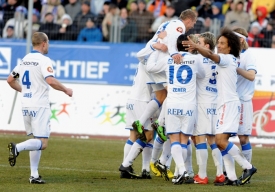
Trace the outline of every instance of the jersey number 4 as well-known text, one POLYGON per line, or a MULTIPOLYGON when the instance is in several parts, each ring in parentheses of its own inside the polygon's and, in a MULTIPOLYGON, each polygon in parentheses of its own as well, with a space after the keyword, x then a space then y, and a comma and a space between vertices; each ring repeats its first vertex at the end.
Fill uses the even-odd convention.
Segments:
POLYGON ((29 77, 29 72, 30 71, 26 70, 22 78, 22 84, 28 87, 26 88, 29 89, 30 89, 31 83, 29 77))
POLYGON ((176 73, 176 74, 175 73, 174 67, 175 66, 171 65, 169 67, 169 82, 170 84, 174 84, 174 75, 177 75, 176 76, 176 78, 178 82, 182 84, 186 84, 189 83, 192 78, 193 74, 193 72, 190 66, 186 65, 183 65, 179 67, 176 73), (186 72, 186 76, 187 77, 183 78, 182 75, 185 70, 186 72))

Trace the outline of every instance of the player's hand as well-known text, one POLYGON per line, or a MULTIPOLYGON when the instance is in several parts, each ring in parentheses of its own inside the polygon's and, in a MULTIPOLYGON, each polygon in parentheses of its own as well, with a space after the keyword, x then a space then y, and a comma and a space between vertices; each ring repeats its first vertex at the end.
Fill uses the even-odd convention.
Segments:
POLYGON ((154 43, 152 46, 153 48, 159 50, 163 52, 167 52, 168 50, 167 46, 164 44, 157 42, 158 43, 154 43))
POLYGON ((163 39, 167 36, 167 32, 165 31, 163 31, 158 34, 158 38, 163 39))
POLYGON ((172 57, 174 61, 176 64, 180 64, 182 59, 182 55, 178 53, 178 54, 173 55, 172 57))
POLYGON ((65 94, 69 96, 70 97, 72 97, 73 93, 73 90, 69 88, 67 88, 65 94))
POLYGON ((189 37, 190 36, 186 37, 189 39, 186 41, 182 41, 182 45, 187 48, 184 49, 188 51, 188 52, 192 52, 192 51, 196 50, 196 48, 197 44, 192 41, 189 37))

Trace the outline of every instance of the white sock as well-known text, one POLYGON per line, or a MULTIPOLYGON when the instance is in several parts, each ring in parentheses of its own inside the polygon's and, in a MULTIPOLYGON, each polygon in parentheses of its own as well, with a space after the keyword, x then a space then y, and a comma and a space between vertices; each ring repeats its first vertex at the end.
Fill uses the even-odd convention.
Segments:
POLYGON ((143 151, 143 149, 146 145, 146 143, 145 143, 139 139, 135 141, 128 155, 127 156, 124 160, 122 164, 124 167, 128 167, 132 165, 134 160, 135 160, 138 155, 143 151))
POLYGON ((179 142, 174 142, 172 143, 171 144, 171 153, 176 165, 178 169, 178 174, 181 175, 186 171, 184 164, 184 162, 182 154, 182 148, 179 142))
POLYGON ((185 165, 187 172, 193 172, 192 159, 192 146, 190 140, 188 140, 187 147, 187 157, 185 161, 185 165))
POLYGON ((160 159, 159 158, 161 164, 165 165, 167 161, 171 155, 171 144, 169 139, 167 139, 167 140, 163 145, 163 151, 161 156, 160 159))
POLYGON ((252 159, 252 150, 250 142, 248 143, 247 143, 243 145, 242 146, 242 153, 249 163, 251 163, 252 159))
POLYGON ((38 139, 31 139, 27 140, 23 142, 16 144, 17 151, 20 152, 24 150, 31 151, 40 150, 42 147, 42 141, 38 139))
POLYGON ((143 150, 142 155, 142 170, 144 169, 148 172, 150 172, 150 161, 152 153, 153 145, 151 143, 147 143, 147 144, 143 150))
POLYGON ((124 147, 124 155, 123 160, 126 158, 129 152, 130 151, 133 144, 133 142, 129 139, 128 139, 125 144, 124 147))
POLYGON ((152 154, 151 162, 155 163, 158 159, 163 148, 163 144, 164 142, 157 136, 155 140, 154 141, 153 147, 152 154))
POLYGON ((172 155, 170 153, 170 156, 166 162, 166 164, 165 164, 168 170, 169 168, 170 170, 172 159, 172 155))
POLYGON ((160 114, 158 118, 159 125, 161 126, 165 126, 165 119, 166 105, 166 99, 165 99, 162 105, 162 108, 160 114))
POLYGON ((224 163, 225 170, 227 174, 227 177, 232 181, 238 180, 237 179, 235 168, 235 162, 232 156, 225 151, 222 151, 222 155, 224 163))
POLYGON ((149 102, 144 110, 143 114, 142 115, 139 119, 140 123, 143 125, 144 125, 148 118, 149 120, 153 115, 161 106, 161 104, 155 99, 154 99, 149 102))
POLYGON ((188 158, 187 145, 185 144, 181 144, 182 152, 182 157, 183 157, 185 172, 187 170, 186 165, 186 163, 188 158))
POLYGON ((245 158, 242 154, 241 152, 237 146, 231 142, 230 141, 226 149, 227 153, 231 155, 238 164, 244 169, 251 169, 252 167, 252 166, 245 158))
POLYGON ((200 143, 196 145, 196 153, 197 163, 199 167, 199 169, 198 174, 200 178, 205 179, 203 178, 207 177, 207 163, 208 157, 207 144, 205 143, 200 143))
POLYGON ((223 162, 222 155, 219 149, 218 149, 216 144, 214 144, 210 145, 210 146, 212 150, 212 155, 214 162, 215 165, 217 169, 216 176, 219 176, 223 174, 223 162))
POLYGON ((38 178, 39 177, 38 168, 40 160, 41 154, 42 153, 41 150, 38 150, 34 151, 29 151, 30 162, 31 176, 35 178, 38 178))

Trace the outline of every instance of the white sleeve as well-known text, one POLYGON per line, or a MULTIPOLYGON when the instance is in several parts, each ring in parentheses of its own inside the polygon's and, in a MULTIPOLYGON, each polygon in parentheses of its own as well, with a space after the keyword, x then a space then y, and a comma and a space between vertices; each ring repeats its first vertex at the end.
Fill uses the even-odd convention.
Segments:
POLYGON ((53 62, 49 59, 51 58, 46 57, 45 58, 44 62, 41 62, 41 71, 44 78, 47 79, 45 78, 52 76, 50 77, 54 77, 54 73, 52 63, 53 62))
POLYGON ((155 50, 152 46, 152 45, 157 42, 155 42, 151 40, 146 44, 145 48, 141 49, 136 55, 138 59, 138 60, 142 62, 146 56, 151 54, 151 53, 155 51, 155 50))
POLYGON ((232 56, 228 54, 224 55, 226 54, 218 54, 220 58, 220 62, 217 64, 221 67, 225 67, 224 68, 228 67, 228 66, 232 61, 232 56))
POLYGON ((173 20, 168 24, 166 29, 165 30, 167 33, 168 43, 167 48, 168 46, 168 51, 171 57, 172 56, 178 53, 177 46, 177 39, 181 34, 185 34, 185 27, 181 21, 179 20, 173 20))
POLYGON ((196 64, 197 70, 197 78, 200 78, 201 79, 205 77, 205 71, 203 66, 201 62, 201 60, 199 56, 197 56, 196 59, 196 61, 195 61, 197 65, 196 64))
POLYGON ((252 54, 251 53, 250 51, 249 56, 248 58, 247 56, 245 61, 246 61, 245 71, 246 69, 247 71, 250 70, 254 70, 257 75, 256 61, 252 54))
POLYGON ((20 76, 19 72, 20 64, 18 65, 14 68, 10 74, 13 78, 19 78, 19 74, 20 76))

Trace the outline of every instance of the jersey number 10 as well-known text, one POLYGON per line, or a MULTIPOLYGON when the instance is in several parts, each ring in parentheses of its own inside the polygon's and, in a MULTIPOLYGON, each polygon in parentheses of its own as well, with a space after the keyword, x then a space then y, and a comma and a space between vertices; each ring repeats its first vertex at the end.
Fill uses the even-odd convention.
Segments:
MULTIPOLYGON (((176 78, 178 82, 182 84, 186 84, 189 83, 192 78, 193 74, 193 72, 190 66, 186 65, 183 65, 179 67, 176 73, 176 78), (185 78, 182 77, 182 74, 185 70, 187 74, 185 78)), ((169 82, 170 84, 174 84, 175 67, 174 65, 170 65, 169 68, 169 82)))

